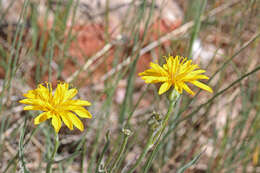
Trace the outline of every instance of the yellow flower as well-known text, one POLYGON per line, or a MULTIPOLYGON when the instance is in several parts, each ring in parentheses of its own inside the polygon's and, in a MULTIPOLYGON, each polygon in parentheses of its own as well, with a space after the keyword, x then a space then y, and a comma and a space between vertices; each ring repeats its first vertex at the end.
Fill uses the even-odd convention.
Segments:
POLYGON ((90 118, 93 116, 83 107, 91 105, 91 103, 87 101, 81 100, 71 100, 78 92, 76 88, 69 89, 69 84, 65 83, 59 83, 54 94, 52 93, 52 89, 51 84, 46 83, 46 87, 41 84, 39 84, 37 88, 33 90, 29 90, 28 93, 24 94, 25 99, 18 101, 21 103, 29 105, 24 107, 24 110, 39 110, 44 111, 34 119, 34 124, 37 125, 46 120, 51 118, 52 125, 57 133, 58 133, 62 125, 62 120, 70 130, 73 130, 73 125, 77 127, 80 131, 84 131, 84 126, 80 119, 75 115, 76 113, 79 117, 86 118, 90 118))
POLYGON ((166 57, 166 64, 163 64, 163 66, 151 62, 150 64, 151 68, 139 74, 144 81, 145 79, 145 83, 157 83, 161 82, 164 83, 160 86, 158 94, 160 95, 167 91, 172 86, 181 94, 183 90, 183 89, 187 92, 192 95, 194 95, 194 93, 189 87, 186 83, 188 82, 200 88, 212 93, 213 91, 210 87, 205 84, 198 81, 200 79, 208 79, 208 76, 201 74, 205 72, 205 70, 201 70, 198 65, 194 64, 192 64, 192 60, 187 60, 187 58, 176 56, 174 59, 173 56, 166 57))

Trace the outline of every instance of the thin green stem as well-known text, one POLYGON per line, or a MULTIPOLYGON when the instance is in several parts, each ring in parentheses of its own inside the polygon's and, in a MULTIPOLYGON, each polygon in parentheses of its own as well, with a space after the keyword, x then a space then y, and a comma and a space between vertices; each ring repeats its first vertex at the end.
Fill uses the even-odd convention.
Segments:
POLYGON ((173 108, 178 99, 180 95, 177 91, 173 89, 170 94, 169 97, 170 104, 169 105, 167 113, 162 123, 162 127, 161 128, 155 135, 153 134, 154 132, 151 133, 149 137, 148 141, 145 147, 145 148, 138 159, 134 165, 128 172, 128 173, 132 173, 137 167, 140 164, 144 157, 147 153, 153 144, 157 141, 158 141, 156 146, 157 148, 160 139, 168 123, 169 118, 173 110, 173 108))
POLYGON ((23 129, 22 127, 19 143, 19 149, 18 153, 22 168, 22 172, 27 173, 29 173, 28 169, 26 167, 26 163, 24 159, 24 149, 23 145, 25 134, 26 126, 27 118, 25 115, 25 119, 23 129))
POLYGON ((101 154, 101 155, 98 161, 96 166, 96 170, 95 173, 97 173, 101 172, 100 169, 102 165, 101 164, 101 163, 106 151, 108 150, 110 143, 109 134, 109 130, 106 134, 106 142, 101 154))
POLYGON ((121 146, 118 154, 115 161, 112 166, 110 170, 110 172, 114 172, 113 171, 116 167, 118 163, 119 162, 122 155, 125 150, 127 143, 128 139, 132 132, 128 129, 123 129, 124 137, 123 142, 121 146))
POLYGON ((46 171, 46 173, 51 173, 52 171, 51 167, 54 161, 54 158, 57 152, 59 145, 59 138, 57 133, 55 131, 55 143, 53 152, 51 157, 47 164, 46 171))
POLYGON ((170 94, 169 97, 170 104, 169 105, 167 113, 163 121, 161 130, 157 133, 155 138, 158 142, 156 144, 154 149, 148 159, 144 167, 144 172, 146 173, 150 167, 152 161, 155 156, 156 152, 157 153, 160 142, 161 142, 160 139, 164 131, 165 130, 168 123, 169 118, 173 110, 173 108, 178 100, 178 99, 180 95, 177 91, 173 89, 170 94))
POLYGON ((167 113, 163 121, 161 130, 158 130, 160 131, 156 134, 154 139, 159 142, 160 139, 168 123, 169 118, 172 112, 174 106, 178 99, 180 95, 177 91, 173 89, 170 94, 169 97, 170 104, 169 105, 167 113))

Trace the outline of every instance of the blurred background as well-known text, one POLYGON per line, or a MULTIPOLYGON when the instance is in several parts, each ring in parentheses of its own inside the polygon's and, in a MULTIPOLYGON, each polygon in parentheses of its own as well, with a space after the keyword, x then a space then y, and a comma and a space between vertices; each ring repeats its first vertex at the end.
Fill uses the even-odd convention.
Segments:
MULTIPOLYGON (((190 58, 203 69, 210 78, 207 82, 214 90, 213 94, 202 92, 197 88, 190 86, 197 94, 193 97, 185 93, 178 102, 152 163, 146 171, 153 173, 161 173, 176 172, 186 165, 185 173, 260 173, 260 65, 260 46, 259 42, 260 30, 260 0, 195 0, 191 1, 179 0, 15 0, 0 0, 0 165, 0 172, 19 172, 25 168, 32 172, 44 172, 47 160, 53 148, 53 137, 50 123, 46 122, 38 126, 33 125, 33 119, 39 112, 23 112, 23 106, 17 102, 23 98, 22 94, 46 81, 50 82, 54 85, 63 80, 79 90, 79 98, 92 102, 92 106, 87 108, 93 115, 92 119, 83 120, 86 129, 82 134, 79 130, 69 131, 64 125, 59 133, 60 143, 53 172, 89 172, 108 172, 113 164, 121 146, 125 135, 121 129, 130 129, 132 133, 117 166, 112 172, 125 172, 137 160, 147 141, 150 129, 148 122, 155 113, 164 116, 168 107, 167 94, 157 96, 158 85, 147 85, 137 74, 148 68, 151 61, 161 64, 166 60, 162 56, 178 55, 190 58)), ((143 172, 151 157, 153 149, 152 147, 136 170, 136 172, 143 172)))

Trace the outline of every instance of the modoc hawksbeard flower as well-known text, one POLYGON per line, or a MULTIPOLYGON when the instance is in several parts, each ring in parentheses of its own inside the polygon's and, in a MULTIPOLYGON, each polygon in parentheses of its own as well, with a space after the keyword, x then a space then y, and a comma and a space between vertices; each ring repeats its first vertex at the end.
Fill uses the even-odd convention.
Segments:
POLYGON ((54 94, 52 93, 52 89, 51 84, 46 83, 46 87, 41 84, 39 84, 37 88, 33 90, 30 90, 23 96, 28 98, 18 101, 21 103, 29 105, 24 107, 24 110, 39 110, 44 111, 34 119, 34 124, 37 125, 46 120, 51 118, 52 125, 57 133, 58 133, 62 125, 62 120, 70 130, 73 130, 73 125, 77 127, 80 131, 84 131, 84 126, 80 119, 75 115, 76 113, 79 117, 86 118, 90 118, 93 116, 83 107, 92 105, 90 102, 82 100, 71 100, 78 92, 76 88, 69 89, 69 84, 65 83, 59 83, 54 94))
POLYGON ((205 70, 201 70, 198 65, 194 64, 192 64, 192 60, 187 60, 187 58, 176 56, 174 59, 172 55, 167 58, 166 56, 166 63, 161 66, 159 64, 153 63, 151 61, 150 66, 151 68, 139 74, 144 81, 145 79, 145 83, 157 83, 161 82, 164 83, 160 86, 158 94, 160 95, 166 92, 172 86, 181 94, 183 91, 183 89, 187 92, 192 95, 194 95, 194 93, 189 87, 186 83, 190 83, 202 89, 212 93, 213 91, 210 87, 205 84, 198 81, 200 79, 208 79, 208 76, 201 74, 205 72, 205 70))

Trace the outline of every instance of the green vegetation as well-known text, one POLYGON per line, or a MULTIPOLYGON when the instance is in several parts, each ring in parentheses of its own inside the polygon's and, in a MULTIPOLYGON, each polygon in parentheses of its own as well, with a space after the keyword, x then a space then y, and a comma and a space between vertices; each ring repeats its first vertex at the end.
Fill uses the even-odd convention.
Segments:
POLYGON ((160 28, 164 27, 161 17, 167 1, 145 0, 126 3, 116 8, 110 8, 111 0, 106 0, 104 12, 92 14, 84 1, 63 0, 41 2, 26 0, 19 2, 13 0, 6 4, 0 0, 0 148, 0 173, 29 172, 55 172, 59 173, 72 172, 92 173, 113 172, 143 172, 147 173, 168 172, 196 172, 215 173, 260 172, 260 166, 260 65, 259 51, 260 3, 256 0, 235 1, 197 0, 190 4, 186 1, 178 1, 185 18, 177 28, 167 27, 167 33, 160 28), (81 133, 77 130, 70 131, 63 125, 58 135, 54 135, 50 120, 35 126, 33 120, 41 111, 23 111, 24 105, 19 103, 25 93, 46 80, 55 86, 61 80, 78 89, 80 99, 88 100, 93 104, 87 109, 94 115, 92 119, 83 120, 86 129, 81 133), (158 85, 144 83, 137 74, 148 68, 150 60, 164 64, 167 54, 188 56, 205 70, 210 79, 204 82, 213 88, 214 94, 208 93, 192 88, 197 94, 193 97, 184 92, 177 100, 168 100, 169 92, 158 96, 158 85), (112 25, 113 12, 124 8, 124 20, 120 20, 116 26, 112 25), (198 40, 203 49, 198 59, 193 52, 198 40), (162 121, 166 114, 170 114, 166 122, 162 121))

